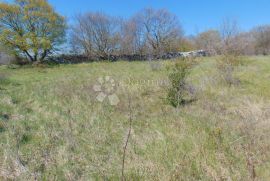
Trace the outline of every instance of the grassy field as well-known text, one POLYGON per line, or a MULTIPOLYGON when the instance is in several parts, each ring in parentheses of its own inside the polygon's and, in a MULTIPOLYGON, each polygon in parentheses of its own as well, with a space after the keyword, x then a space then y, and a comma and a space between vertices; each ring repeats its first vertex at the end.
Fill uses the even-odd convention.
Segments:
POLYGON ((120 180, 122 171, 123 148, 128 137, 130 122, 131 126, 130 138, 127 147, 125 160, 124 175, 127 180, 265 180, 270 180, 270 57, 247 57, 242 65, 237 68, 235 75, 240 81, 238 85, 228 86, 217 70, 215 58, 201 58, 197 59, 198 64, 194 67, 188 81, 193 84, 196 91, 196 101, 176 109, 165 102, 168 80, 168 72, 166 67, 172 65, 172 61, 165 61, 153 64, 146 62, 135 62, 95 63, 71 65, 61 65, 48 68, 22 68, 12 69, 6 66, 0 66, 0 180, 36 180, 120 180), (107 97, 101 102, 96 99, 101 92, 98 91, 99 79, 108 77, 115 82, 115 91, 104 92, 107 97), (111 105, 109 99, 111 95, 118 98, 117 105, 111 105))

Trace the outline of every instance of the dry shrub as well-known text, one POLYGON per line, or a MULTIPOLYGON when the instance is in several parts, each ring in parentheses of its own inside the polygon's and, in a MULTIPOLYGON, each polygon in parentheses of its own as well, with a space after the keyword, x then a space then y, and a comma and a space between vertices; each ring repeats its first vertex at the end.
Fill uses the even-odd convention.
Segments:
POLYGON ((149 64, 152 71, 157 71, 161 70, 162 66, 162 63, 159 61, 150 61, 149 64))
POLYGON ((239 56, 232 54, 227 54, 223 55, 217 59, 217 67, 219 71, 219 72, 226 83, 231 86, 232 85, 237 85, 241 82, 238 79, 234 77, 234 73, 236 69, 241 63, 242 62, 242 58, 239 56))

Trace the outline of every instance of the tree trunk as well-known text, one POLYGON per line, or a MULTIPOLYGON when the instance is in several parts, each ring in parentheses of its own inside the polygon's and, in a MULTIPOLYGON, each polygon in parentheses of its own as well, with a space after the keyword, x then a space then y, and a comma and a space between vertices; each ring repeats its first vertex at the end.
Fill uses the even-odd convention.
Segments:
POLYGON ((47 55, 48 51, 47 53, 47 50, 43 50, 45 51, 43 52, 41 57, 40 60, 41 61, 43 61, 47 55))
POLYGON ((29 51, 24 50, 25 53, 30 60, 31 62, 35 62, 35 59, 27 52, 29 51))

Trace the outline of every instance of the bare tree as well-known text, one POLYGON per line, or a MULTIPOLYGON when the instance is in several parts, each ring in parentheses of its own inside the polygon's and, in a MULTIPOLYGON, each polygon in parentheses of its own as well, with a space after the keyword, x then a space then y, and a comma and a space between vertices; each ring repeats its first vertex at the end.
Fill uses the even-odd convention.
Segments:
POLYGON ((230 19, 224 19, 222 23, 220 28, 221 44, 220 50, 222 54, 230 54, 239 55, 241 52, 241 45, 238 40, 240 32, 240 29, 238 24, 237 21, 230 19))
POLYGON ((151 9, 144 9, 132 18, 126 21, 100 13, 89 13, 76 16, 76 25, 72 27, 71 44, 76 53, 83 53, 89 56, 106 56, 119 53, 124 54, 161 54, 170 51, 176 51, 179 49, 179 45, 182 35, 182 30, 179 22, 176 16, 164 9, 157 10, 151 9))
POLYGON ((162 9, 156 10, 149 8, 150 9, 145 9, 138 13, 135 17, 135 19, 136 17, 138 22, 144 29, 144 33, 146 33, 147 41, 151 52, 152 51, 156 54, 161 53, 172 50, 174 48, 169 45, 172 45, 174 41, 177 41, 182 35, 182 29, 178 20, 176 16, 167 11, 168 10, 162 9))
POLYGON ((259 26, 253 29, 254 36, 255 40, 255 45, 256 53, 258 54, 262 54, 266 55, 270 53, 270 25, 266 25, 262 26, 259 26))
POLYGON ((139 22, 138 19, 134 18, 132 18, 127 21, 123 23, 121 36, 122 35, 121 47, 123 54, 139 54, 141 55, 145 53, 144 51, 146 47, 146 42, 147 40, 146 35, 143 28, 139 22))
POLYGON ((86 18, 81 15, 77 15, 75 19, 76 19, 76 25, 71 28, 72 29, 71 36, 71 44, 73 51, 77 53, 77 54, 82 53, 86 54, 86 55, 90 56, 92 52, 92 40, 90 31, 88 31, 88 29, 85 23, 86 19, 86 18))
POLYGON ((218 50, 221 42, 221 38, 219 32, 216 30, 210 30, 203 32, 198 35, 195 39, 195 42, 198 49, 202 49, 207 51, 211 54, 214 55, 218 53, 218 50))
POLYGON ((88 14, 80 15, 76 16, 76 25, 72 29, 72 43, 75 48, 83 51, 86 55, 91 56, 96 56, 107 57, 111 54, 115 53, 119 49, 120 45, 120 32, 121 24, 119 19, 114 17, 109 16, 102 13, 86 13, 88 14))
POLYGON ((237 42, 239 47, 241 47, 241 54, 246 55, 254 55, 255 53, 256 40, 253 34, 253 32, 241 32, 237 37, 237 42))
POLYGON ((228 85, 234 85, 239 84, 239 80, 238 79, 234 77, 234 72, 241 61, 240 55, 242 55, 243 51, 243 46, 241 42, 239 27, 236 21, 228 19, 227 19, 222 22, 220 30, 221 40, 220 52, 222 56, 218 59, 218 63, 217 66, 223 78, 228 85))

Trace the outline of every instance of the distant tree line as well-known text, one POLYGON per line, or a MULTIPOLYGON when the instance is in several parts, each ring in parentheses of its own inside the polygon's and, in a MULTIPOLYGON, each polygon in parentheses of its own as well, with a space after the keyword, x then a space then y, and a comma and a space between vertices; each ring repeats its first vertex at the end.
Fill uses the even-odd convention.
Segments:
POLYGON ((236 21, 228 19, 225 19, 221 24, 218 30, 210 30, 200 33, 195 37, 191 39, 195 48, 207 50, 213 54, 222 54, 227 53, 245 55, 270 55, 270 25, 263 25, 256 27, 251 30, 247 32, 243 32, 240 28, 236 21))
POLYGON ((221 24, 219 28, 205 31, 191 37, 185 36, 181 25, 177 16, 165 9, 157 9, 147 8, 140 11, 128 19, 111 16, 98 12, 92 12, 81 14, 75 16, 75 22, 70 27, 70 34, 66 35, 68 27, 65 18, 57 13, 50 5, 47 0, 15 0, 15 3, 0 3, 0 46, 4 48, 10 54, 14 55, 14 57, 27 59, 31 62, 42 61, 46 59, 51 55, 55 55, 57 51, 61 52, 61 45, 66 43, 71 50, 70 54, 93 58, 102 57, 102 59, 113 56, 160 56, 170 52, 189 51, 198 49, 202 49, 213 55, 223 54, 228 53, 233 54, 250 55, 261 54, 266 55, 270 54, 270 25, 264 25, 256 27, 248 32, 243 32, 235 21, 226 19, 221 24))
POLYGON ((181 47, 180 43, 183 37, 183 33, 182 28, 176 16, 164 9, 157 10, 151 9, 144 9, 126 21, 122 18, 113 17, 102 13, 88 13, 76 16, 76 23, 72 28, 71 39, 73 50, 78 53, 82 53, 88 56, 108 56, 112 54, 137 54, 141 55, 150 54, 162 54, 171 51, 179 51, 181 47))

